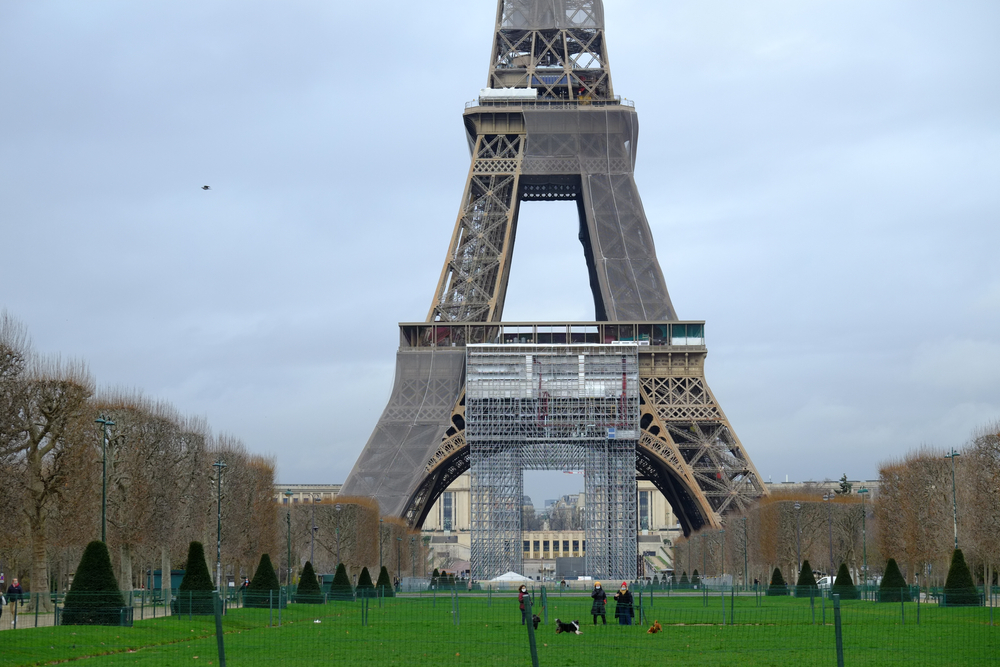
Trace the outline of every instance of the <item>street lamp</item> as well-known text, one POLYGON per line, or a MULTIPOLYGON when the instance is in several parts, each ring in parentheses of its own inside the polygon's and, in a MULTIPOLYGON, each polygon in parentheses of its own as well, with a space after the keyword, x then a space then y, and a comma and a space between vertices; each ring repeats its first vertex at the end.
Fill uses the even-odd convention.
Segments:
POLYGON ((397 581, 401 582, 401 569, 400 571, 401 563, 400 565, 401 557, 401 547, 402 537, 397 537, 397 581))
MULTIPOLYGON (((725 530, 720 528, 721 554, 721 577, 724 578, 725 572, 725 530)), ((724 584, 720 578, 720 585, 724 584)))
POLYGON ((102 501, 101 524, 101 541, 106 543, 106 516, 107 494, 107 477, 106 473, 107 463, 107 457, 106 452, 109 441, 109 427, 115 425, 115 422, 102 414, 94 422, 102 424, 103 437, 102 442, 102 501))
POLYGON ((336 531, 337 547, 337 561, 338 567, 341 562, 340 557, 340 534, 339 517, 342 507, 339 503, 335 505, 335 509, 337 513, 336 531))
POLYGON ((800 529, 801 505, 797 500, 794 504, 794 508, 796 511, 797 535, 797 549, 798 567, 797 574, 801 575, 802 560, 801 555, 801 531, 800 529))
POLYGON ((222 591, 221 549, 221 485, 222 469, 227 466, 220 457, 212 466, 217 469, 217 557, 216 578, 217 590, 222 591))
POLYGON ((287 504, 286 511, 287 539, 287 560, 286 587, 291 585, 291 561, 290 538, 290 509, 291 503, 290 499, 293 494, 290 490, 286 490, 285 495, 287 504))
POLYGON ((826 502, 828 509, 829 546, 830 570, 831 584, 834 570, 834 563, 832 547, 832 505, 830 501, 835 497, 835 493, 831 491, 824 494, 822 499, 826 502))
POLYGON ((744 572, 743 574, 745 589, 748 589, 749 584, 748 567, 748 555, 747 553, 748 545, 747 524, 746 517, 742 517, 744 536, 744 542, 743 546, 744 556, 744 572))
POLYGON ((953 500, 954 539, 955 550, 958 550, 957 525, 957 504, 955 478, 955 458, 961 455, 953 447, 951 452, 945 455, 945 459, 951 459, 953 500))
POLYGON ((867 563, 866 540, 866 515, 865 498, 869 491, 868 489, 863 486, 859 488, 858 493, 862 496, 863 526, 863 551, 864 573, 863 594, 867 600, 867 590, 868 576, 867 563))
POLYGON ((315 522, 315 507, 316 501, 319 496, 318 494, 312 494, 311 513, 311 533, 310 556, 310 563, 312 563, 315 569, 314 554, 315 535, 318 529, 318 528, 315 522))

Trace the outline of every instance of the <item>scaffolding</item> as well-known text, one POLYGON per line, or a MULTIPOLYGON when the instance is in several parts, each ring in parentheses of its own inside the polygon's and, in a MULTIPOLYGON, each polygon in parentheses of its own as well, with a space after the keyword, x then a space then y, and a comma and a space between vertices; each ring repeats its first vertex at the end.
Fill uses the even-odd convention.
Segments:
POLYGON ((591 576, 608 579, 634 579, 637 568, 636 448, 639 436, 638 346, 633 342, 613 345, 504 345, 484 344, 467 346, 465 427, 471 462, 471 565, 473 578, 483 580, 523 568, 521 538, 524 470, 585 470, 585 568, 591 576))

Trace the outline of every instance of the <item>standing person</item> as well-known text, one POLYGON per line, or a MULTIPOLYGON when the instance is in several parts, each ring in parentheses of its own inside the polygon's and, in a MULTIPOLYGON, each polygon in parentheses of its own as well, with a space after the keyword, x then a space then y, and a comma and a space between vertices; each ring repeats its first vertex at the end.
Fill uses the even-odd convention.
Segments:
POLYGON ((614 596, 616 603, 615 615, 618 619, 620 625, 632 625, 632 619, 634 615, 633 602, 633 598, 631 593, 628 589, 627 582, 622 582, 620 589, 614 596))
POLYGON ((518 600, 521 613, 521 619, 522 625, 525 625, 527 620, 527 611, 525 601, 526 597, 530 602, 530 597, 524 584, 522 584, 519 589, 518 600))
POLYGON ((7 590, 7 599, 10 605, 12 616, 12 624, 16 624, 18 602, 23 601, 23 590, 17 578, 13 578, 11 584, 7 590))
POLYGON ((606 593, 603 589, 600 581, 596 581, 591 596, 593 600, 591 613, 592 613, 594 626, 596 626, 598 615, 602 618, 603 624, 606 625, 606 611, 607 597, 606 593))

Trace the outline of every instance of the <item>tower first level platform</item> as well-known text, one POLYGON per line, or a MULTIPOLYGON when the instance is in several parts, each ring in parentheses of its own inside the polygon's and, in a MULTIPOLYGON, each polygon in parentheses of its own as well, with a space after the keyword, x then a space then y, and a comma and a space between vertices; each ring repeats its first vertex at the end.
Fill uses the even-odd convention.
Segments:
POLYGON ((470 468, 471 458, 465 432, 466 345, 475 344, 562 346, 588 344, 636 346, 638 350, 639 402, 639 435, 636 450, 637 478, 651 481, 670 503, 685 534, 705 526, 720 527, 723 513, 741 508, 766 492, 756 470, 705 379, 703 366, 707 355, 704 321, 620 321, 616 322, 433 322, 400 324, 400 346, 397 353, 396 376, 390 400, 344 488, 343 494, 376 497, 384 514, 400 516, 415 528, 421 526, 435 501, 453 481, 470 468))

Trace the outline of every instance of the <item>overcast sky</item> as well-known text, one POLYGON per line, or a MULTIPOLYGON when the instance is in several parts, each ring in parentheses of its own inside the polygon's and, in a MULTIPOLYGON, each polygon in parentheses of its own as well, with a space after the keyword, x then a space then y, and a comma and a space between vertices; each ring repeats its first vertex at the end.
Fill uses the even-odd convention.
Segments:
MULTIPOLYGON (((37 350, 85 360, 101 386, 135 387, 244 440, 251 450, 277 455, 281 483, 343 482, 386 404, 393 377, 398 322, 425 319, 448 245, 470 161, 460 113, 485 83, 496 6, 493 0, 358 3, 341 0, 211 1, 0 0, 0 306, 28 326, 37 350)), ((764 479, 875 478, 878 463, 926 443, 945 451, 966 441, 974 428, 1000 418, 1000 6, 993 0, 606 0, 607 34, 615 93, 635 101, 641 125, 636 176, 671 296, 681 318, 707 321, 707 379, 764 479)), ((530 203, 522 207, 505 320, 592 319, 594 312, 572 204, 530 203)), ((559 487, 552 475, 546 487, 530 482, 526 493, 547 496, 559 487)))

